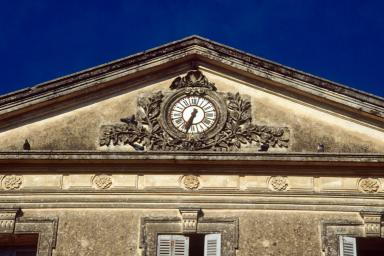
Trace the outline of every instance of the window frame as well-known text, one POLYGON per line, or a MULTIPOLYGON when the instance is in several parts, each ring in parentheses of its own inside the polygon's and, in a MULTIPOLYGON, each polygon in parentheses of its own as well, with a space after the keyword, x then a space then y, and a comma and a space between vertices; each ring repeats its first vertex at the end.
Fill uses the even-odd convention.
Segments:
MULTIPOLYGON (((157 249, 157 241, 158 235, 187 235, 193 232, 185 232, 183 229, 183 219, 179 217, 168 217, 145 217, 141 218, 140 243, 139 247, 142 249, 144 256, 151 256, 156 255, 157 249)), ((239 219, 235 218, 209 217, 210 218, 200 217, 197 220, 197 225, 195 234, 208 234, 221 233, 221 256, 235 256, 238 248, 239 240, 238 242, 239 232, 239 219)))
MULTIPOLYGON (((180 254, 176 254, 176 247, 177 241, 184 241, 183 246, 184 249, 183 256, 189 256, 191 241, 190 243, 191 234, 176 235, 172 234, 159 234, 157 241, 156 256, 167 255, 175 256, 180 254)), ((221 256, 221 233, 212 233, 210 234, 200 234, 205 238, 199 242, 203 242, 202 247, 204 256, 221 256), (210 250, 212 245, 212 241, 214 241, 214 245, 215 251, 210 250)), ((180 250, 177 252, 180 253, 180 250)))
POLYGON ((0 233, 5 234, 38 234, 37 255, 42 256, 52 256, 52 251, 56 245, 57 232, 58 224, 58 217, 42 218, 37 217, 35 218, 21 217, 22 213, 21 209, 0 209, 0 222, 6 222, 7 224, 0 228, 0 233))
POLYGON ((356 238, 361 237, 380 237, 384 238, 384 226, 382 226, 382 220, 383 212, 363 211, 357 214, 356 218, 350 219, 339 220, 329 221, 322 221, 320 226, 321 232, 321 242, 322 250, 325 256, 342 256, 342 251, 340 248, 340 237, 352 237, 356 238))

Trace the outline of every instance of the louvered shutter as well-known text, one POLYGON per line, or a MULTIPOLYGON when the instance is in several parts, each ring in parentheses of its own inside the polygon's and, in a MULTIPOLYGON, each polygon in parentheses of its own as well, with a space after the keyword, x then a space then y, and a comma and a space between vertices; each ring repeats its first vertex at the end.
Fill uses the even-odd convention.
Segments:
POLYGON ((204 254, 204 256, 220 256, 221 254, 221 234, 207 234, 209 235, 205 235, 204 254))
POLYGON ((173 235, 174 246, 173 247, 173 252, 172 256, 188 256, 189 254, 189 237, 178 235, 173 235))
POLYGON ((157 250, 157 256, 188 256, 189 254, 189 237, 187 237, 180 235, 159 235, 158 237, 157 250))
POLYGON ((340 246, 340 256, 357 256, 356 243, 356 238, 352 237, 339 236, 340 246))
POLYGON ((172 256, 172 236, 170 235, 160 235, 158 236, 157 251, 157 256, 172 256))

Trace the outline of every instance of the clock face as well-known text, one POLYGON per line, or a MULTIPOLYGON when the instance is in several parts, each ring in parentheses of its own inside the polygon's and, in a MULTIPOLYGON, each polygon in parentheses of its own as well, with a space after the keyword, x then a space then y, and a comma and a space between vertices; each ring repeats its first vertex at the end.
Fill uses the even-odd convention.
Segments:
POLYGON ((189 134, 198 134, 203 133, 213 127, 216 122, 217 118, 217 110, 214 104, 208 99, 204 97, 198 96, 186 96, 177 100, 170 108, 170 115, 172 124, 178 131, 189 134))

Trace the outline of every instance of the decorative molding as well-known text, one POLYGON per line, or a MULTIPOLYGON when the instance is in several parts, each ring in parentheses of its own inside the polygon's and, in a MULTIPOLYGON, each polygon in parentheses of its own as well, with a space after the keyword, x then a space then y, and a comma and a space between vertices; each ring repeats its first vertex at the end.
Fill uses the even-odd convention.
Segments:
POLYGON ((381 233, 382 221, 381 221, 383 213, 373 212, 361 212, 361 215, 364 221, 365 232, 365 236, 370 237, 381 237, 382 235, 381 233))
POLYGON ((197 189, 199 187, 200 183, 198 176, 194 175, 185 175, 187 176, 183 176, 182 181, 185 188, 190 190, 197 189))
POLYGON ((381 186, 379 179, 375 178, 363 178, 358 182, 358 186, 359 190, 365 193, 377 193, 379 190, 381 186))
POLYGON ((201 209, 187 208, 179 209, 179 210, 182 217, 183 229, 183 233, 196 233, 198 221, 198 218, 201 213, 201 209))
POLYGON ((0 209, 0 233, 13 233, 14 231, 15 225, 15 221, 19 211, 18 209, 0 209))
POLYGON ((321 222, 320 229, 321 227, 321 234, 322 250, 325 256, 339 256, 339 236, 362 237, 384 237, 384 233, 382 231, 382 226, 381 222, 383 214, 383 212, 364 212, 360 212, 361 220, 345 220, 339 221, 321 222))
MULTIPOLYGON (((171 217, 168 216, 164 217, 145 217, 141 218, 140 242, 139 246, 143 251, 142 256, 152 256, 156 254, 156 243, 158 234, 185 234, 183 223, 183 219, 178 217, 171 217)), ((198 234, 221 233, 222 237, 222 256, 235 256, 239 245, 239 218, 230 218, 212 217, 208 218, 198 215, 196 233, 198 234)))
POLYGON ((289 182, 288 184, 288 179, 287 177, 279 176, 274 176, 270 178, 268 182, 269 184, 269 188, 274 191, 286 191, 288 188, 289 182))
POLYGON ((112 185, 112 179, 110 175, 95 175, 93 178, 93 184, 94 184, 96 188, 101 189, 107 189, 111 187, 112 185))
MULTIPOLYGON (((266 161, 272 166, 283 166, 295 164, 299 166, 327 166, 322 170, 305 169, 304 172, 299 169, 295 170, 295 173, 308 174, 316 174, 323 173, 332 174, 336 169, 344 174, 363 175, 368 173, 373 176, 382 177, 382 167, 384 163, 384 154, 364 153, 328 153, 324 154, 303 152, 270 152, 266 154, 262 152, 230 152, 223 154, 220 152, 204 152, 188 151, 190 152, 177 151, 172 153, 159 151, 157 152, 133 152, 111 151, 97 151, 93 150, 77 151, 51 151, 37 150, 35 151, 0 151, 0 161, 9 163, 38 162, 49 162, 60 166, 64 163, 71 163, 82 164, 90 161, 102 163, 103 162, 113 160, 125 161, 124 163, 129 164, 129 161, 141 161, 146 164, 149 160, 153 161, 172 160, 200 160, 205 163, 208 160, 214 160, 218 164, 222 164, 219 160, 225 162, 229 160, 246 161, 248 165, 257 163, 264 166, 266 161), (361 167, 363 164, 370 169, 352 169, 349 167, 361 167)), ((228 162, 223 164, 228 167, 228 162)))
POLYGON ((340 221, 322 221, 320 225, 321 233, 321 246, 324 256, 339 256, 339 236, 363 237, 365 236, 364 227, 364 223, 361 221, 339 220, 340 221))
POLYGON ((259 151, 267 151, 271 147, 282 147, 287 148, 289 140, 289 129, 286 127, 279 127, 259 126, 252 123, 252 114, 250 101, 242 98, 239 93, 228 93, 224 95, 216 92, 213 83, 208 82, 207 78, 198 70, 193 70, 188 72, 186 76, 181 78, 179 77, 174 80, 171 85, 170 89, 176 89, 175 93, 166 97, 160 91, 148 96, 139 98, 137 103, 138 109, 136 115, 126 118, 120 120, 126 124, 102 125, 99 143, 100 146, 123 145, 131 145, 135 150, 162 151, 196 151, 200 150, 213 151, 235 151, 240 149, 242 145, 249 145, 253 144, 257 146, 259 151), (189 93, 205 95, 218 105, 220 105, 219 109, 218 119, 213 129, 201 134, 194 136, 190 136, 173 129, 169 122, 167 107, 173 101, 175 97, 178 98, 189 93))
POLYGON ((52 256, 52 250, 56 247, 56 243, 58 224, 58 218, 33 218, 17 217, 22 215, 21 209, 0 209, 0 223, 4 220, 8 221, 6 226, 3 226, 0 224, 0 233, 17 234, 22 234, 27 233, 29 234, 34 233, 38 234, 39 238, 38 246, 37 251, 37 255, 42 256, 52 256))
POLYGON ((4 189, 9 190, 15 190, 20 188, 22 184, 23 180, 23 178, 22 176, 12 175, 6 175, 2 180, 2 185, 4 189))
POLYGON ((188 72, 186 76, 182 77, 178 77, 174 79, 170 87, 171 90, 176 90, 189 87, 192 88, 196 87, 201 88, 206 88, 210 90, 216 91, 217 89, 214 84, 214 83, 209 82, 207 78, 199 71, 197 70, 193 70, 188 72))

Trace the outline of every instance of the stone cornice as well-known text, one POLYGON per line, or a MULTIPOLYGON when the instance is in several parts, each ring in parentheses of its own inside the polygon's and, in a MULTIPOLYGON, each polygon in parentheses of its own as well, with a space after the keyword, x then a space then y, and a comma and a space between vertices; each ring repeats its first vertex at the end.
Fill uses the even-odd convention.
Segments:
POLYGON ((101 162, 106 164, 111 163, 144 163, 148 164, 149 162, 189 164, 203 162, 207 165, 221 163, 233 163, 237 165, 252 164, 256 165, 260 164, 277 165, 296 165, 355 166, 373 166, 384 167, 384 154, 321 153, 283 153, 259 152, 255 153, 231 152, 204 152, 206 151, 192 152, 174 151, 170 152, 166 151, 162 152, 119 152, 97 151, 0 151, 0 163, 10 162, 19 163, 26 162, 31 163, 48 162, 52 163, 59 162, 94 163, 101 162))
POLYGON ((384 206, 382 196, 369 197, 352 194, 327 195, 323 194, 319 195, 310 194, 304 195, 286 194, 276 195, 257 193, 246 193, 234 195, 233 191, 225 193, 211 192, 205 195, 199 194, 190 194, 158 192, 146 193, 129 193, 125 194, 117 193, 84 193, 83 191, 80 193, 71 193, 71 199, 61 196, 57 193, 48 193, 34 194, 28 197, 22 197, 17 193, 3 193, 0 202, 3 205, 13 205, 17 207, 33 209, 50 208, 126 208, 155 209, 173 209, 190 207, 191 204, 204 209, 228 209, 229 205, 233 209, 242 210, 246 209, 253 210, 257 209, 266 210, 285 210, 308 211, 360 212, 364 211, 381 212, 384 206), (180 200, 180 196, 184 196, 183 201, 180 200))
POLYGON ((200 37, 193 36, 118 60, 51 81, 5 95, 0 96, 0 115, 12 112, 44 102, 53 101, 57 98, 76 94, 81 91, 102 88, 105 81, 109 79, 117 79, 156 67, 170 65, 182 60, 209 60, 227 67, 266 79, 273 82, 281 83, 292 89, 334 102, 338 103, 380 119, 384 118, 384 99, 380 97, 351 88, 293 69, 281 65, 200 37))

